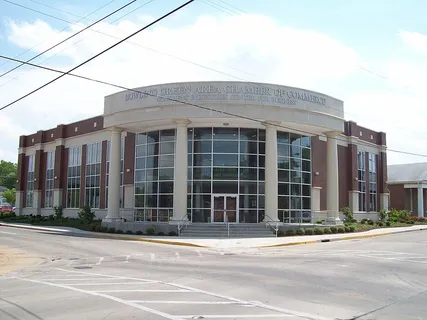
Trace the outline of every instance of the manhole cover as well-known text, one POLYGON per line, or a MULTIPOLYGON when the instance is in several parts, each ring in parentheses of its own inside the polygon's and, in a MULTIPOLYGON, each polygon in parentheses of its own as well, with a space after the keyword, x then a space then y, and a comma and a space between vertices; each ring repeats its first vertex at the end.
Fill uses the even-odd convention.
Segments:
POLYGON ((92 267, 88 266, 77 266, 73 268, 77 269, 92 269, 92 267))

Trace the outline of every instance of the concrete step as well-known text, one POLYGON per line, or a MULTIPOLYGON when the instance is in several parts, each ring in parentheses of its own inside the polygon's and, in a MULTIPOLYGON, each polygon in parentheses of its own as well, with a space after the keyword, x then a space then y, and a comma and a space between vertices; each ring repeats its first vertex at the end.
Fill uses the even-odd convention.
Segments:
POLYGON ((229 231, 226 224, 193 223, 192 223, 184 227, 181 231, 181 236, 184 237, 211 238, 251 238, 270 237, 275 236, 271 228, 266 228, 265 224, 229 224, 229 231))

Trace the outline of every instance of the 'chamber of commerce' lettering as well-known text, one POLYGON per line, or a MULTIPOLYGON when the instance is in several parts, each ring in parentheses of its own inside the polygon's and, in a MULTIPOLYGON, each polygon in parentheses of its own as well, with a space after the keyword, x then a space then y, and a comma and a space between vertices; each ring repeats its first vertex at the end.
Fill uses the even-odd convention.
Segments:
POLYGON ((296 105, 298 100, 305 101, 322 105, 326 105, 326 98, 301 90, 272 87, 268 87, 264 85, 241 85, 208 84, 204 85, 200 85, 194 88, 190 85, 176 86, 136 90, 125 94, 125 101, 129 101, 151 97, 155 98, 158 103, 175 102, 183 101, 184 102, 211 101, 241 101, 267 103, 290 105, 296 105))

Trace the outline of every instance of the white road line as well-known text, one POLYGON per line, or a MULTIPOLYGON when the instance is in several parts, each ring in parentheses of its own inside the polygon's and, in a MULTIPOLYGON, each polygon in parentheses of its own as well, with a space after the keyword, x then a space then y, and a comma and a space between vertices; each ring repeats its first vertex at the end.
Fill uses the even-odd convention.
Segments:
POLYGON ((16 235, 16 233, 8 232, 0 231, 1 234, 14 235, 16 235))
POLYGON ((23 278, 15 278, 24 281, 51 286, 74 291, 81 293, 105 298, 137 309, 147 312, 172 320, 180 320, 184 318, 178 316, 174 316, 161 311, 150 308, 122 299, 113 296, 100 293, 72 287, 67 285, 60 285, 52 283, 35 280, 23 278))
POLYGON ((172 301, 164 300, 166 301, 146 300, 130 300, 130 301, 135 303, 152 304, 197 304, 218 305, 224 305, 233 304, 242 305, 242 304, 238 302, 228 301, 172 301))
POLYGON ((104 258, 105 257, 100 257, 97 263, 95 264, 98 265, 99 265, 103 262, 104 258))
POLYGON ((154 253, 150 253, 150 259, 151 261, 155 260, 155 254, 154 253))
MULTIPOLYGON (((250 318, 257 318, 261 319, 268 318, 273 318, 284 317, 288 318, 289 317, 293 317, 293 315, 287 314, 257 314, 251 315, 245 314, 247 315, 197 315, 200 317, 204 317, 199 319, 208 318, 206 319, 212 318, 217 319, 230 318, 234 319, 241 318, 245 319, 250 318)), ((186 319, 198 319, 193 315, 179 315, 177 316, 186 319)))
POLYGON ((58 285, 63 285, 82 286, 91 286, 108 285, 137 285, 146 284, 149 282, 111 282, 107 282, 105 283, 58 283, 58 285))
POLYGON ((110 280, 112 279, 98 278, 85 278, 82 277, 78 278, 42 278, 37 280, 44 281, 86 281, 103 280, 110 280))
POLYGON ((180 256, 179 252, 175 252, 176 257, 177 257, 179 260, 180 256))
POLYGON ((179 293, 192 292, 191 290, 175 289, 149 289, 146 290, 142 289, 113 289, 111 290, 101 290, 89 291, 92 292, 113 293, 128 292, 138 292, 157 293, 179 293))
POLYGON ((124 263, 128 263, 131 256, 132 255, 127 255, 126 254, 124 263))
POLYGON ((177 288, 188 290, 194 292, 200 293, 215 297, 220 298, 231 301, 239 302, 243 304, 248 304, 273 311, 290 314, 294 316, 304 317, 313 320, 327 320, 327 318, 315 315, 288 309, 276 307, 269 305, 256 301, 247 301, 211 292, 182 285, 174 283, 171 283, 149 279, 116 276, 105 274, 95 273, 80 271, 69 270, 60 268, 56 268, 54 269, 70 273, 77 273, 98 276, 104 276, 112 278, 123 279, 130 279, 138 281, 153 281, 156 283, 168 285, 173 286, 177 288))

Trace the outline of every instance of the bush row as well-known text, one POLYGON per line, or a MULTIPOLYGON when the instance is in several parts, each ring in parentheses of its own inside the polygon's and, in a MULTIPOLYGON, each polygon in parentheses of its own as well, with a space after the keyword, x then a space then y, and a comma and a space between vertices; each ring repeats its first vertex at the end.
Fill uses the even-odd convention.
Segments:
MULTIPOLYGON (((91 224, 90 226, 90 230, 92 231, 105 233, 124 234, 132 234, 141 235, 145 234, 141 231, 137 231, 134 234, 134 232, 130 230, 124 231, 119 229, 111 228, 104 227, 99 224, 91 224)), ((147 228, 146 233, 146 235, 150 235, 165 236, 165 232, 158 232, 157 234, 153 228, 147 228)), ((177 236, 177 234, 175 231, 171 231, 166 235, 171 236, 177 236)))
POLYGON ((306 235, 318 235, 327 234, 348 233, 355 232, 356 228, 353 226, 342 226, 338 227, 334 227, 314 228, 308 228, 292 229, 284 230, 282 229, 278 231, 278 236, 281 237, 285 236, 306 235))

